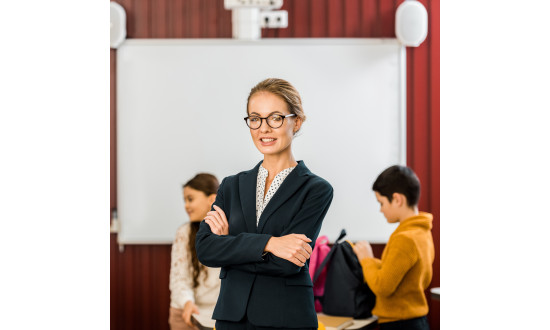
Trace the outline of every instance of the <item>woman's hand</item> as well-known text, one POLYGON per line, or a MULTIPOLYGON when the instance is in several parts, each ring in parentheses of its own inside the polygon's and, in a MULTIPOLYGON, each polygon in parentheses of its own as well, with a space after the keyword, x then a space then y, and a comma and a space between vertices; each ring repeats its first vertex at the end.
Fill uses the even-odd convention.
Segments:
POLYGON ((191 318, 192 314, 198 314, 200 313, 198 308, 192 301, 188 301, 185 305, 183 309, 182 316, 183 319, 186 324, 196 330, 196 326, 192 323, 191 318))
POLYGON ((356 243, 355 243, 353 247, 353 250, 357 256, 357 257, 359 261, 366 258, 374 258, 371 245, 367 242, 365 241, 361 241, 356 243))
POLYGON ((300 267, 303 267, 308 259, 309 259, 312 252, 312 247, 308 244, 312 241, 303 234, 291 234, 280 237, 271 237, 263 250, 269 252, 280 258, 290 261, 300 267))
POLYGON ((212 232, 217 235, 229 235, 229 227, 228 222, 226 216, 224 212, 219 206, 213 205, 215 211, 209 211, 205 218, 206 222, 209 226, 212 232))

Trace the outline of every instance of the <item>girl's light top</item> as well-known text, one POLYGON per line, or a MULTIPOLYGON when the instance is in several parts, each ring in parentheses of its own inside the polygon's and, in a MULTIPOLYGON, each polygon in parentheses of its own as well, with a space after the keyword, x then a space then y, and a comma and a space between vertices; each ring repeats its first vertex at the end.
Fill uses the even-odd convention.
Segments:
POLYGON ((207 276, 205 280, 203 271, 199 276, 199 285, 193 289, 193 280, 190 256, 187 250, 190 226, 190 223, 186 223, 177 230, 176 237, 172 246, 171 258, 170 281, 169 286, 171 293, 171 299, 170 306, 176 308, 182 309, 188 301, 192 301, 201 309, 213 309, 216 303, 220 289, 219 268, 214 268, 206 267, 207 276))

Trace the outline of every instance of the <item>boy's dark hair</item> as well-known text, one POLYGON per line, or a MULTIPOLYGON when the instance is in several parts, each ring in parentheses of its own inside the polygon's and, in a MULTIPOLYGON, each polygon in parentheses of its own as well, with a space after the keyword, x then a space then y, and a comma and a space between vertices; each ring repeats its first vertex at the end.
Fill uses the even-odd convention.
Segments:
POLYGON ((412 169, 406 166, 395 165, 388 168, 381 173, 375 181, 372 187, 372 190, 387 198, 389 202, 391 202, 393 193, 400 193, 406 196, 407 200, 407 204, 409 207, 413 207, 417 205, 420 197, 420 181, 412 169))

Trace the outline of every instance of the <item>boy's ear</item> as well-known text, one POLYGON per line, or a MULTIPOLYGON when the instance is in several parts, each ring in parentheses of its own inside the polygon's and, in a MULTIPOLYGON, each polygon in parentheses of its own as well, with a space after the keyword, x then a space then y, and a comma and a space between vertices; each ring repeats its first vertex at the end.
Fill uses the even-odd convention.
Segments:
POLYGON ((403 194, 397 193, 393 193, 392 196, 392 201, 396 201, 395 202, 398 207, 400 207, 406 204, 406 198, 403 194))

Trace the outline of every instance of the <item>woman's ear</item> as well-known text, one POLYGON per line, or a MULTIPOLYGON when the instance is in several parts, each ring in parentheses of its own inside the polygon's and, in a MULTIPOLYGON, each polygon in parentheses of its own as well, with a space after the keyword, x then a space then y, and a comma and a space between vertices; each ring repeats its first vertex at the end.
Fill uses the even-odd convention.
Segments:
POLYGON ((295 134, 300 130, 302 123, 302 119, 298 117, 296 117, 294 129, 293 130, 294 134, 295 134))

